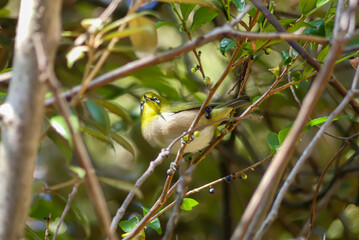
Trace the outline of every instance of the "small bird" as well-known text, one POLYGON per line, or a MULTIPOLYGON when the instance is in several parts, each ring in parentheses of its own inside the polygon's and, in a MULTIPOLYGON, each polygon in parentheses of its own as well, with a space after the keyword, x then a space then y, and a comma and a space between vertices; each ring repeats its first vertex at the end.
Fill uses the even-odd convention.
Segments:
MULTIPOLYGON (((152 92, 146 92, 141 98, 141 130, 143 135, 147 142, 154 147, 165 148, 176 138, 187 131, 198 113, 202 103, 198 102, 171 102, 157 94, 152 92)), ((207 106, 204 116, 202 116, 197 126, 201 126, 227 117, 231 111, 249 102, 249 98, 245 96, 224 104, 211 104, 207 106)), ((185 153, 194 153, 208 146, 214 134, 216 127, 221 123, 219 122, 200 130, 200 135, 191 140, 185 149, 185 153)), ((176 153, 181 145, 179 140, 170 150, 171 153, 176 153)))

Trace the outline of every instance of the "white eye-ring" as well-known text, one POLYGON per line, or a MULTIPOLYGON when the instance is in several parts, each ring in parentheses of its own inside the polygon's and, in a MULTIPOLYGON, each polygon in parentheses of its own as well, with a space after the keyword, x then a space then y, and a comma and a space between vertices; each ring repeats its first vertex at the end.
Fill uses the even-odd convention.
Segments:
POLYGON ((153 97, 153 100, 157 102, 155 103, 158 103, 159 105, 160 101, 157 97, 153 97))
POLYGON ((140 103, 140 109, 143 110, 144 106, 144 102, 142 100, 140 103))

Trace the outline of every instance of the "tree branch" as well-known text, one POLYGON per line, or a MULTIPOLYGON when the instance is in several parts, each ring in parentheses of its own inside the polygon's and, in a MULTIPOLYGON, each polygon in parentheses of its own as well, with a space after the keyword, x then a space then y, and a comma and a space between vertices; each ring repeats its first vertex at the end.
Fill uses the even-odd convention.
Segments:
POLYGON ((55 55, 60 37, 61 21, 60 14, 62 1, 40 0, 28 0, 26 1, 21 1, 18 26, 16 38, 12 77, 6 101, 0 108, 1 126, 0 165, 0 239, 15 240, 22 239, 29 206, 31 199, 31 192, 33 180, 33 174, 40 138, 41 128, 44 115, 44 102, 46 90, 46 83, 40 80, 36 55, 32 41, 32 37, 35 32, 42 32, 46 37, 45 47, 47 50, 49 62, 49 66, 53 69, 55 55))

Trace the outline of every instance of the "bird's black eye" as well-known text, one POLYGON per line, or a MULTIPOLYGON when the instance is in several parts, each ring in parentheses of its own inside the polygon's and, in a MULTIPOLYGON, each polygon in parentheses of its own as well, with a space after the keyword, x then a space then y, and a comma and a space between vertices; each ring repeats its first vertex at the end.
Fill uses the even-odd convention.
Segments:
POLYGON ((160 101, 157 97, 153 97, 153 100, 157 103, 158 103, 159 105, 160 101))

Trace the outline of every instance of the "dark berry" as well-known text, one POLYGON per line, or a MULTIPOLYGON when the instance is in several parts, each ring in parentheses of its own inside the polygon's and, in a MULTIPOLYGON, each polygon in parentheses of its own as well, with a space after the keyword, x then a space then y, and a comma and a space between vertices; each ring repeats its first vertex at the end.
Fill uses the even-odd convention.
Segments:
POLYGON ((214 188, 210 188, 209 191, 210 195, 211 194, 215 193, 215 189, 214 188))
POLYGON ((232 176, 229 175, 225 177, 226 182, 228 183, 232 180, 232 176))
POLYGON ((212 118, 211 113, 208 113, 208 111, 205 115, 206 119, 211 119, 212 118))

